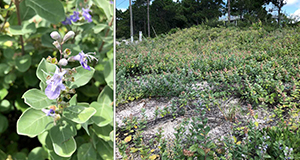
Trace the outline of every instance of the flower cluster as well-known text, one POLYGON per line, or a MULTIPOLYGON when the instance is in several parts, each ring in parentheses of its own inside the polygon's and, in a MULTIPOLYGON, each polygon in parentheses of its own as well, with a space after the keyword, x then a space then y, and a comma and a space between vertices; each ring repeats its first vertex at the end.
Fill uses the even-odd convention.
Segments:
MULTIPOLYGON (((57 99, 61 95, 61 91, 66 90, 66 86, 63 83, 63 81, 74 81, 74 77, 72 77, 72 74, 76 72, 75 68, 71 69, 67 68, 62 68, 62 66, 66 66, 67 65, 69 61, 79 61, 83 68, 87 70, 91 70, 87 63, 89 62, 87 61, 98 60, 93 56, 89 54, 97 54, 95 53, 89 53, 85 54, 82 50, 78 55, 70 57, 68 56, 71 55, 71 50, 67 48, 63 52, 62 49, 62 45, 68 40, 74 37, 75 35, 74 31, 69 31, 62 39, 60 35, 57 31, 53 31, 50 35, 54 40, 53 44, 59 51, 61 55, 61 57, 58 63, 56 58, 51 58, 50 56, 46 59, 50 62, 54 64, 57 64, 61 67, 56 67, 55 73, 51 76, 47 76, 47 82, 46 80, 47 86, 45 90, 45 93, 49 99, 57 99), (71 78, 66 78, 69 76, 71 78)), ((51 115, 49 114, 47 112, 47 115, 51 115)))
MULTIPOLYGON (((76 22, 80 20, 80 16, 79 18, 80 12, 76 11, 75 11, 72 13, 74 14, 68 17, 65 17, 67 18, 63 21, 62 22, 63 25, 69 25, 73 23, 71 22, 76 22)), ((92 23, 92 16, 88 13, 92 11, 88 8, 84 9, 86 8, 82 8, 82 15, 86 21, 90 23, 91 21, 92 23)))
MULTIPOLYGON (((283 151, 284 151, 285 159, 286 160, 291 159, 291 157, 290 157, 293 151, 293 148, 285 147, 283 151)), ((281 146, 280 149, 282 149, 281 146)))
POLYGON ((91 53, 89 53, 85 54, 82 50, 79 54, 73 57, 69 57, 71 58, 67 59, 72 61, 75 60, 79 61, 83 68, 89 70, 90 70, 90 68, 87 64, 88 60, 90 61, 95 60, 97 61, 97 59, 93 56, 89 54, 96 54, 95 52, 91 53))
POLYGON ((65 75, 66 71, 67 70, 59 71, 61 70, 57 67, 56 66, 56 70, 54 74, 50 79, 46 81, 47 85, 46 90, 45 88, 45 93, 49 99, 54 99, 58 98, 59 95, 61 90, 65 90, 66 88, 62 82, 63 76, 65 75))

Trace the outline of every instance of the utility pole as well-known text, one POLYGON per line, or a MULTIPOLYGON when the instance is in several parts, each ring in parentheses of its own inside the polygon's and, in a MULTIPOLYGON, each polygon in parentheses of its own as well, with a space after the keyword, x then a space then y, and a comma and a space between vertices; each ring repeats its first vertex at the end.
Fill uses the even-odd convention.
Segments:
POLYGON ((147 12, 148 26, 148 37, 150 37, 150 24, 149 11, 149 0, 147 0, 147 12))
POLYGON ((132 13, 131 0, 129 0, 130 12, 130 29, 131 39, 132 44, 133 42, 133 26, 132 13))
POLYGON ((227 0, 228 8, 228 22, 230 25, 230 0, 227 0))

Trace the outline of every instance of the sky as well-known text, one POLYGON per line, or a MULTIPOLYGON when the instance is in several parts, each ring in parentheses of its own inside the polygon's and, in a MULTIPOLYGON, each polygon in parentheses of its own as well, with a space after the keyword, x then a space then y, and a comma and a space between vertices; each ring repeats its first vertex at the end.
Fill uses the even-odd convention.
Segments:
MULTIPOLYGON (((290 16, 299 16, 300 18, 300 0, 284 0, 288 3, 283 7, 283 13, 285 13, 290 16)), ((127 8, 128 9, 129 4, 129 0, 116 0, 116 8, 119 9, 123 10, 124 12, 127 8)), ((272 8, 272 5, 267 5, 267 11, 270 8, 272 8)), ((174 0, 172 1, 176 1, 178 0, 174 0)), ((227 3, 227 0, 226 1, 227 3)), ((275 12, 274 13, 275 15, 275 12)))

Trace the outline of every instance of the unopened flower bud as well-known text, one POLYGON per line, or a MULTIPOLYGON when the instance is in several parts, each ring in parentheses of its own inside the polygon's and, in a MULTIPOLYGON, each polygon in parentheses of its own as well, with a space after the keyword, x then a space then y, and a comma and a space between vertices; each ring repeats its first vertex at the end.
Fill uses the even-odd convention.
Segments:
POLYGON ((68 48, 66 48, 63 53, 64 53, 63 56, 64 54, 64 58, 69 58, 67 57, 71 54, 71 50, 68 48))
POLYGON ((55 57, 51 59, 50 63, 54 64, 58 64, 56 63, 58 62, 56 57, 55 57))
POLYGON ((59 42, 61 42, 61 38, 60 34, 56 31, 52 31, 54 32, 51 32, 50 37, 51 35, 51 38, 58 41, 59 42))
POLYGON ((52 58, 51 56, 48 56, 46 60, 50 63, 51 62, 52 58))
POLYGON ((70 39, 71 37, 72 39, 75 35, 76 34, 72 31, 69 31, 64 37, 63 39, 63 43, 70 39))
POLYGON ((62 60, 61 58, 58 64, 62 66, 66 66, 68 63, 68 62, 64 57, 62 60))
POLYGON ((61 50, 61 46, 58 41, 54 41, 53 44, 58 50, 61 50))
POLYGON ((59 120, 61 117, 59 114, 55 114, 54 120, 55 122, 59 120))
POLYGON ((70 94, 66 94, 65 96, 67 99, 71 99, 71 98, 70 94))

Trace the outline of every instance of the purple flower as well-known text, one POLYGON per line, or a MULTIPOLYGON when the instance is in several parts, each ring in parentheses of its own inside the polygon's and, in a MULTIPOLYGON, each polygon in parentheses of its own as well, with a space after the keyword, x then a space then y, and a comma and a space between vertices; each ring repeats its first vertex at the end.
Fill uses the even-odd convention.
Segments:
POLYGON ((42 111, 48 116, 54 117, 55 115, 55 111, 52 109, 44 109, 43 107, 42 111))
POLYGON ((70 17, 66 17, 66 20, 61 22, 63 23, 61 24, 65 25, 69 25, 72 24, 71 19, 70 17))
POLYGON ((82 50, 79 54, 73 57, 71 57, 71 59, 79 61, 83 68, 87 70, 90 70, 90 68, 87 64, 88 60, 90 61, 94 59, 97 61, 97 59, 93 56, 89 54, 96 54, 93 52, 94 53, 89 53, 85 54, 82 50))
POLYGON ((45 88, 45 93, 49 99, 54 99, 58 98, 59 94, 60 96, 60 91, 65 89, 66 87, 63 85, 62 80, 63 76, 66 72, 65 70, 61 72, 60 71, 60 70, 57 66, 54 75, 51 77, 52 78, 46 81, 47 85, 46 90, 45 88))
POLYGON ((89 21, 87 22, 92 22, 92 18, 91 20, 92 16, 88 13, 90 12, 89 8, 86 9, 82 8, 83 14, 82 12, 82 16, 84 16, 85 20, 89 21))
POLYGON ((76 22, 79 20, 79 12, 78 11, 74 11, 73 13, 74 14, 70 16, 71 21, 76 22))

